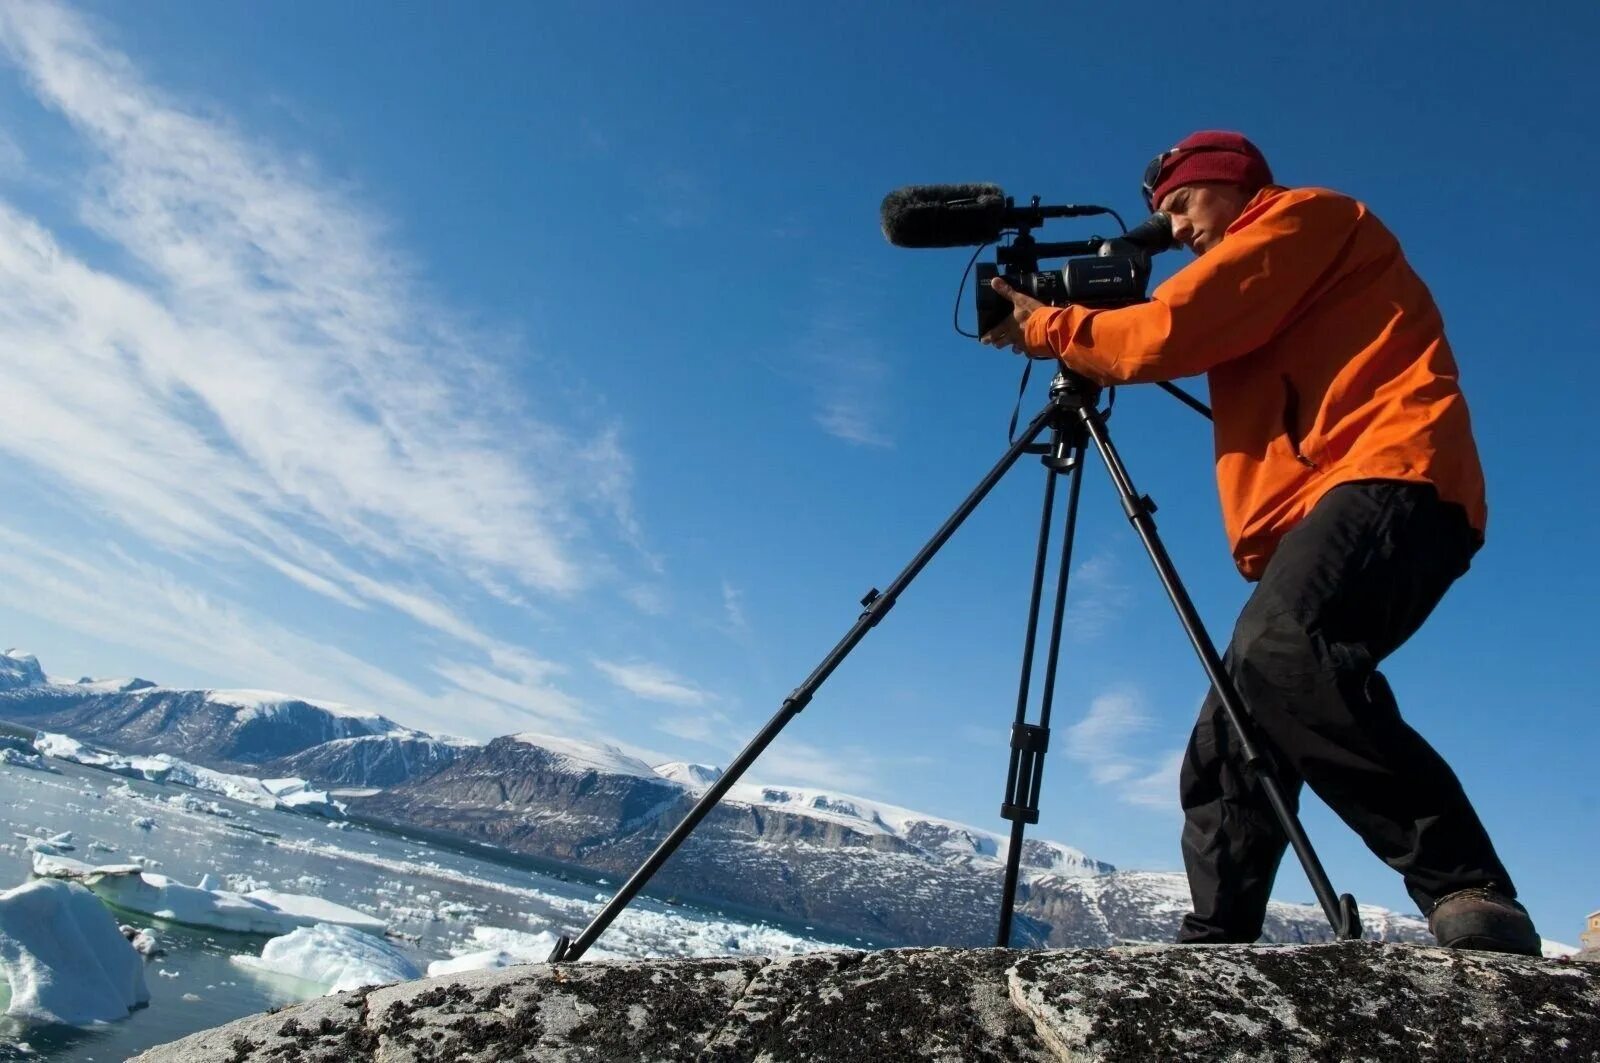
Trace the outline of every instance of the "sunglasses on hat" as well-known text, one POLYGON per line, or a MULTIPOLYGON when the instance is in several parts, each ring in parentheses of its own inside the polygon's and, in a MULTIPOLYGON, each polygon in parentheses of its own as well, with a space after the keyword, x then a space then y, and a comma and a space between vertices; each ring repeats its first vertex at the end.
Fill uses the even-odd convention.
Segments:
POLYGON ((1177 147, 1164 151, 1152 159, 1145 169, 1142 181, 1141 190, 1148 209, 1153 211, 1157 208, 1153 200, 1154 192, 1170 162, 1179 156, 1206 151, 1236 151, 1237 149, 1216 145, 1199 145, 1190 147, 1177 147))

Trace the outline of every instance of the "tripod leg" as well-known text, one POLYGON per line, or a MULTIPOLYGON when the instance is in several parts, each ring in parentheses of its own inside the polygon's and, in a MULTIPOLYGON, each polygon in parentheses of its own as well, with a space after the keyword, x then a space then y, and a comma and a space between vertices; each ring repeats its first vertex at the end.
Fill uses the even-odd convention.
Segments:
POLYGON ((863 610, 855 624, 798 688, 785 699, 779 711, 733 760, 723 774, 618 891, 575 940, 561 935, 548 960, 552 963, 579 959, 614 920, 790 721, 804 709, 817 690, 861 640, 886 615, 903 592, 1037 437, 1060 415, 1055 402, 1048 404, 882 594, 873 588, 862 601, 863 610))
POLYGON ((1042 776, 1049 737, 1049 727, 1082 478, 1084 450, 1081 433, 1075 431, 1066 439, 1058 428, 1052 443, 1052 457, 1045 461, 1052 470, 1047 476, 1044 507, 1039 535, 1015 721, 1012 729, 1011 752, 1005 798, 1000 814, 1012 823, 1006 861, 996 945, 1010 947, 1020 861, 1026 824, 1038 823, 1042 776), (1038 616, 1053 513, 1056 469, 1071 467, 1071 478, 1058 568, 1039 724, 1028 724, 1026 718, 1038 616), (1062 453, 1070 453, 1069 462, 1058 459, 1062 453))
POLYGON ((1161 581, 1216 693, 1233 732, 1237 735, 1247 770, 1255 775, 1288 838, 1338 939, 1355 939, 1361 936, 1359 914, 1353 897, 1348 894, 1336 896, 1327 875, 1294 811, 1290 808, 1257 745, 1240 700, 1156 530, 1152 514, 1155 506, 1148 497, 1139 495, 1108 434, 1103 416, 1091 405, 1077 407, 1076 412, 1105 463, 1125 511, 1156 568, 1161 581))

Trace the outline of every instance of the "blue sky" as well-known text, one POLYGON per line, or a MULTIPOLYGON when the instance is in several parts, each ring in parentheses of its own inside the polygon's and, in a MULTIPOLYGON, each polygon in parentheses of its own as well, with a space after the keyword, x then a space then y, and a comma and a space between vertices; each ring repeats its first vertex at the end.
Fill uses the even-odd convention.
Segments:
MULTIPOLYGON (((1600 16, 1590 3, 1512 20, 1498 4, 1359 4, 1329 10, 1178 6, 964 5, 437 5, 150 3, 9 4, 0 15, 0 492, 0 642, 34 651, 55 676, 139 674, 172 685, 270 688, 377 709, 413 726, 483 737, 527 729, 618 741, 651 757, 726 762, 852 623, 863 591, 886 584, 1003 449, 1020 363, 953 334, 948 316, 966 253, 890 248, 876 228, 880 197, 901 184, 992 179, 1019 196, 1107 203, 1135 220, 1143 162, 1195 128, 1240 128, 1262 145, 1283 183, 1328 185, 1362 198, 1395 229, 1443 308, 1488 467, 1490 544, 1429 624, 1386 668, 1408 716, 1463 776, 1544 932, 1570 942, 1600 900, 1594 773, 1600 751, 1595 626, 1597 323, 1587 207, 1597 93, 1587 56, 1600 16)), ((820 784, 996 828, 1042 476, 1021 465, 761 761, 752 779, 820 784)), ((1124 867, 1178 868, 1175 764, 1204 688, 1199 670, 1099 467, 1088 473, 1040 832, 1124 867)), ((1126 389, 1112 421, 1118 441, 1205 616, 1221 639, 1248 590, 1231 567, 1219 522, 1207 425, 1155 389, 1126 389)), ((1406 911, 1400 881, 1314 802, 1306 820, 1339 889, 1406 911)), ((1300 871, 1286 866, 1277 895, 1309 899, 1300 871)), ((1097 231, 1057 222, 1057 239, 1097 231)))

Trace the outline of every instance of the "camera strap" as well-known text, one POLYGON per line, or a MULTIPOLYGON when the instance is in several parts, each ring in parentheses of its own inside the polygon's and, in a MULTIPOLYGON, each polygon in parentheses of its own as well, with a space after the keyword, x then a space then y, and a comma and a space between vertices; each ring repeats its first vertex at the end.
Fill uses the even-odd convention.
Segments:
POLYGON ((1030 376, 1033 359, 1025 357, 1024 371, 1022 375, 1017 398, 1008 427, 1007 441, 1009 446, 1015 442, 1015 432, 1019 419, 1021 404, 1030 376))

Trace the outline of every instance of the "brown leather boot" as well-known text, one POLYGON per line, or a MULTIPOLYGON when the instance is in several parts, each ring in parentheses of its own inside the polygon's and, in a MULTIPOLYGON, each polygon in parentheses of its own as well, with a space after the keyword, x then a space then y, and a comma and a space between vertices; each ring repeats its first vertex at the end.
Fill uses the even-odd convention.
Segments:
POLYGON ((1489 888, 1470 888, 1446 895, 1437 902, 1429 915, 1429 926, 1440 945, 1445 947, 1510 953, 1533 956, 1542 956, 1541 940, 1525 908, 1515 900, 1489 888))

